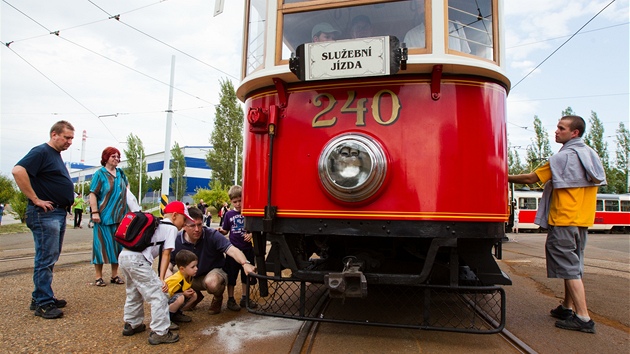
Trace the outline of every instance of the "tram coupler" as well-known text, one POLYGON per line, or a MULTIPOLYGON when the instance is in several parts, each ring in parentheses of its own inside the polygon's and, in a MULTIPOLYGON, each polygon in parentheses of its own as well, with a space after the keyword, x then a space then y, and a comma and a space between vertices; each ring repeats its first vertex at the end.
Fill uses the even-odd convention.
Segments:
POLYGON ((367 297, 367 281, 365 276, 360 270, 363 266, 363 262, 358 261, 355 257, 346 257, 344 260, 344 270, 340 273, 331 273, 324 276, 324 284, 329 288, 329 294, 331 298, 344 298, 348 297, 363 298, 367 297))

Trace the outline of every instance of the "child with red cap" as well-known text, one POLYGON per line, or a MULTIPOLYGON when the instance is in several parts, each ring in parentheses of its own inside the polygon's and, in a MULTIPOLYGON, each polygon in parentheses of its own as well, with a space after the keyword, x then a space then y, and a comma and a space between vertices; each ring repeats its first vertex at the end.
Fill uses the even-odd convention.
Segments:
POLYGON ((126 300, 124 308, 124 324, 123 335, 130 336, 146 330, 146 326, 143 322, 144 318, 144 300, 151 305, 151 332, 148 340, 150 344, 173 343, 179 341, 179 335, 169 331, 170 323, 168 297, 168 287, 164 281, 166 271, 170 261, 170 253, 174 249, 177 233, 187 222, 193 222, 184 204, 180 201, 175 201, 168 204, 164 210, 164 217, 160 225, 156 228, 151 240, 153 244, 140 252, 132 251, 124 248, 119 255, 119 261, 120 267, 126 279, 126 300), (161 262, 159 266, 159 277, 153 270, 152 266, 153 260, 160 254, 160 248, 162 253, 161 262))

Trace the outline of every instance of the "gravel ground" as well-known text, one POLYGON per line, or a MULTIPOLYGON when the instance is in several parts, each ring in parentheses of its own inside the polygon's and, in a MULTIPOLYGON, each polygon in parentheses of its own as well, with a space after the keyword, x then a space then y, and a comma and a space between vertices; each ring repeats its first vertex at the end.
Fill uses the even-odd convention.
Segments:
MULTIPOLYGON (((202 352, 215 351, 219 346, 208 347, 209 343, 222 341, 212 340, 221 338, 222 334, 217 328, 228 326, 237 327, 239 323, 251 322, 252 318, 259 317, 248 313, 244 308, 239 312, 233 312, 225 309, 220 315, 209 315, 207 311, 210 305, 211 296, 207 296, 198 306, 196 311, 185 312, 193 318, 193 322, 182 324, 179 331, 180 341, 173 344, 153 346, 148 344, 150 313, 149 307, 145 306, 145 322, 148 331, 129 337, 122 336, 123 322, 123 308, 125 300, 125 286, 112 284, 102 287, 93 286, 93 267, 87 263, 56 266, 53 286, 56 296, 68 301, 63 318, 50 320, 35 316, 32 311, 28 310, 32 288, 32 269, 19 270, 1 274, 2 291, 0 291, 0 302, 5 305, 0 308, 0 317, 4 319, 5 324, 0 332, 0 351, 7 353, 48 353, 52 352, 75 353, 120 353, 133 351, 138 353, 173 352, 202 352)), ((237 346, 223 352, 240 352, 243 348, 237 346)), ((105 265, 105 276, 109 279, 109 266, 105 265)))

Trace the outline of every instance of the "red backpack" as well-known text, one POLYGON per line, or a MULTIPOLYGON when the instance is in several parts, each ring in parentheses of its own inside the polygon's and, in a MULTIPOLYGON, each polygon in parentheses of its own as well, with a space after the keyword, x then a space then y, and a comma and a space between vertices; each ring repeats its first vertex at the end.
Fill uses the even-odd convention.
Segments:
POLYGON ((161 223, 173 225, 172 223, 166 222, 150 213, 140 212, 128 212, 124 217, 117 229, 115 233, 114 239, 124 247, 132 251, 141 252, 148 247, 154 245, 163 245, 165 242, 151 242, 152 237, 156 229, 161 223))

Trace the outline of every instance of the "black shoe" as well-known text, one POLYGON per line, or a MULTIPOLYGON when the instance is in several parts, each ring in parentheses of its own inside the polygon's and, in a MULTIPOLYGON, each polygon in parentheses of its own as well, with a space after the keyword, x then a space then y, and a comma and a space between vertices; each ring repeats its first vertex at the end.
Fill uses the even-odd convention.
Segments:
POLYGON ((240 311, 241 309, 241 308, 236 302, 234 298, 229 298, 227 304, 227 308, 233 311, 240 311))
POLYGON ((587 322, 585 322, 578 318, 576 314, 573 314, 571 318, 560 321, 556 321, 555 326, 559 328, 570 330, 579 331, 587 333, 595 333, 595 324, 592 319, 587 322))
POLYGON ((167 332, 167 333, 163 335, 159 335, 155 332, 151 332, 148 341, 151 345, 174 343, 178 341, 179 339, 179 335, 174 333, 170 331, 167 332))
POLYGON ((124 328, 122 332, 123 336, 131 336, 137 333, 138 333, 142 332, 146 330, 146 326, 143 322, 138 326, 134 328, 128 323, 124 323, 124 328))
POLYGON ((551 310, 550 311, 551 316, 555 318, 557 318, 561 320, 566 320, 572 317, 574 313, 572 309, 563 308, 563 307, 564 306, 560 305, 559 306, 551 310))
POLYGON ((242 297, 240 301, 240 307, 245 308, 253 309, 257 308, 258 304, 252 301, 253 300, 246 301, 246 298, 242 297))
MULTIPOLYGON (((66 306, 67 305, 67 301, 66 300, 53 298, 55 306, 58 308, 62 308, 66 306)), ((33 311, 36 310, 37 306, 35 300, 36 299, 32 299, 29 308, 29 310, 33 311)))
POLYGON ((193 319, 189 316, 185 315, 180 311, 178 311, 174 313, 170 313, 170 320, 173 322, 191 322, 192 320, 193 319))
POLYGON ((63 316, 63 312, 59 309, 56 307, 54 303, 50 303, 43 306, 38 306, 35 311, 33 315, 42 317, 46 319, 52 319, 59 318, 63 316))

